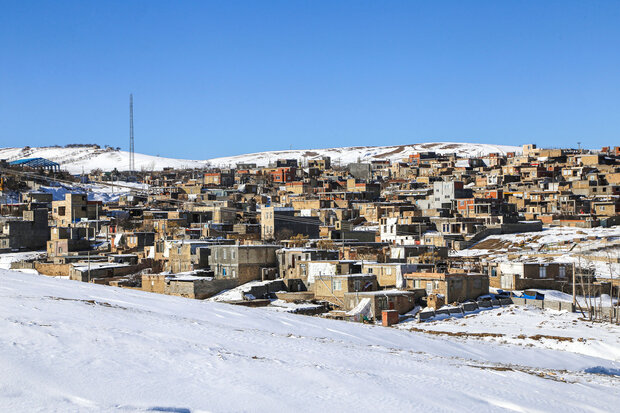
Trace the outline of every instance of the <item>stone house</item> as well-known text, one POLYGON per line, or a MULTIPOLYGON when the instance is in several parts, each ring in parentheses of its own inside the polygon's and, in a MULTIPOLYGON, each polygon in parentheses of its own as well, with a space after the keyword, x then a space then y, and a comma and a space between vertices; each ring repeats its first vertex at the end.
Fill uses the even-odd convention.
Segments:
POLYGON ((213 242, 196 240, 184 240, 173 243, 169 249, 168 262, 166 266, 167 270, 173 273, 178 273, 191 271, 208 267, 210 251, 209 247, 213 245, 213 242))
POLYGON ((324 300, 341 307, 345 306, 344 297, 345 293, 359 292, 376 291, 378 286, 376 276, 369 274, 342 274, 340 275, 319 275, 315 277, 315 281, 313 287, 315 298, 320 300, 324 300))
POLYGON ((568 263, 521 262, 509 261, 504 262, 487 262, 484 271, 488 274, 490 286, 494 288, 499 288, 507 290, 520 290, 534 288, 554 289, 561 290, 563 286, 572 281, 573 265, 568 263))
POLYGON ((321 223, 318 217, 310 217, 296 216, 294 208, 270 207, 263 207, 261 210, 261 229, 262 239, 274 239, 284 230, 289 231, 292 235, 301 234, 313 238, 318 238, 319 234, 319 227, 321 223))
POLYGON ((84 219, 93 220, 98 218, 102 213, 102 204, 98 201, 87 201, 87 194, 82 194, 66 193, 63 201, 52 201, 52 219, 60 226, 66 226, 84 219))
POLYGON ((406 286, 408 290, 424 289, 427 295, 432 294, 439 294, 444 296, 446 303, 462 302, 471 299, 475 299, 482 295, 489 294, 489 277, 485 274, 447 273, 423 272, 405 273, 406 286))
POLYGON ((418 267, 414 264, 392 263, 380 263, 368 262, 370 263, 363 262, 361 272, 368 274, 374 274, 377 279, 378 286, 383 289, 388 288, 404 288, 405 286, 403 275, 414 271, 418 267))

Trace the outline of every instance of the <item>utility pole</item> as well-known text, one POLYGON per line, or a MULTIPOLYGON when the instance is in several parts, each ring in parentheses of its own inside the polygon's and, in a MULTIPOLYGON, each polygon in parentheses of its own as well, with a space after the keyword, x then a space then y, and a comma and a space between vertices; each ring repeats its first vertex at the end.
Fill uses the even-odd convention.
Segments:
POLYGON ((99 233, 99 203, 95 204, 96 210, 96 225, 95 242, 97 239, 97 237, 99 233))
POLYGON ((573 261, 572 268, 572 308, 573 312, 576 312, 576 279, 575 264, 573 261))

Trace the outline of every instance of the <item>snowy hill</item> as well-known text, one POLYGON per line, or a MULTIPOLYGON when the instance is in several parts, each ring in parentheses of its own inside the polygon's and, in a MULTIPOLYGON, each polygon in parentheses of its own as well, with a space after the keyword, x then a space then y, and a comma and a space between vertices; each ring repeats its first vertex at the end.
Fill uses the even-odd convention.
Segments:
MULTIPOLYGON (((557 318, 546 317, 547 312, 503 309, 493 310, 475 327, 477 332, 488 332, 500 324, 506 337, 459 334, 452 336, 426 331, 411 331, 287 314, 263 308, 248 308, 134 291, 0 270, 0 405, 6 411, 156 411, 183 412, 206 411, 447 411, 612 411, 620 402, 620 364, 618 357, 619 327, 576 322, 573 314, 557 313, 557 318), (581 338, 585 340, 538 339, 545 344, 533 346, 518 338, 520 324, 529 326, 525 333, 552 334, 581 338), (495 311, 503 311, 510 323, 502 323, 495 311)), ((469 317, 455 322, 457 326, 477 319, 469 317)))
POLYGON ((359 161, 366 162, 374 160, 383 160, 398 161, 412 154, 420 152, 434 152, 442 154, 455 153, 462 157, 482 156, 491 153, 521 152, 521 147, 511 146, 468 143, 454 143, 445 142, 441 143, 424 143, 407 145, 387 146, 368 146, 302 150, 290 150, 263 152, 227 157, 213 158, 208 161, 213 165, 220 166, 233 166, 239 163, 255 163, 260 166, 280 158, 306 160, 316 159, 325 156, 331 157, 332 164, 343 165, 359 161))
MULTIPOLYGON (((406 158, 411 154, 418 152, 456 153, 464 157, 478 156, 493 153, 520 152, 520 147, 499 145, 464 143, 422 143, 409 145, 366 147, 350 147, 321 149, 271 151, 202 160, 191 160, 166 158, 135 153, 136 170, 160 170, 166 167, 181 168, 202 168, 207 165, 225 167, 234 166, 238 163, 255 163, 260 166, 265 166, 271 161, 282 158, 296 159, 302 161, 328 156, 332 158, 332 164, 343 165, 353 162, 385 159, 396 161, 406 158)), ((45 158, 59 163, 62 168, 74 173, 88 172, 94 169, 109 171, 115 168, 120 171, 128 169, 129 152, 85 146, 68 148, 64 147, 10 148, 0 149, 0 159, 5 159, 9 161, 37 157, 45 158)))
MULTIPOLYGON (((11 161, 27 158, 39 157, 51 160, 60 164, 62 169, 65 169, 74 174, 99 169, 106 171, 116 170, 123 171, 129 169, 129 152, 98 148, 94 146, 72 148, 60 147, 14 148, 0 148, 0 159, 11 161)), ((200 161, 166 158, 136 153, 135 158, 136 170, 161 170, 166 167, 181 169, 188 168, 201 168, 205 166, 205 161, 200 161)))

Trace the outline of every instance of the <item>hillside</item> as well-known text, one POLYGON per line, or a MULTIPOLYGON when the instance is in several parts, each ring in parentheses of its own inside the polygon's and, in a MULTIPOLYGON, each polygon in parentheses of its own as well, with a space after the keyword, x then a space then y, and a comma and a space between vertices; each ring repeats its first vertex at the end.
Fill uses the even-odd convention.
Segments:
MULTIPOLYGON (((111 171, 115 169, 122 171, 129 169, 129 152, 125 151, 108 150, 92 146, 72 148, 58 147, 14 148, 0 148, 0 159, 11 161, 27 158, 41 157, 51 160, 60 164, 62 169, 65 169, 74 174, 89 172, 94 169, 101 169, 105 171, 111 171)), ((135 153, 135 165, 137 170, 161 170, 166 167, 179 168, 202 168, 206 162, 189 160, 166 158, 135 153)))
MULTIPOLYGON (((262 411, 375 411, 379 409, 387 411, 610 411, 620 403, 620 363, 617 357, 619 328, 578 322, 568 313, 555 320, 542 312, 513 311, 510 324, 503 325, 502 334, 517 336, 520 323, 539 333, 584 338, 573 346, 550 338, 545 346, 532 346, 516 341, 454 333, 454 336, 327 320, 253 308, 160 295, 0 270, 0 366, 0 406, 9 411, 67 411, 262 411)), ((475 330, 487 332, 495 327, 484 328, 484 317, 475 330)), ((487 318, 501 323, 500 317, 490 312, 487 318)))
MULTIPOLYGON (((512 151, 520 151, 520 147, 498 145, 463 143, 422 143, 410 145, 366 147, 350 147, 323 149, 273 151, 202 160, 191 160, 167 158, 135 153, 135 165, 137 170, 160 170, 166 167, 181 168, 201 168, 207 166, 233 167, 238 163, 255 163, 260 166, 265 166, 271 161, 282 158, 297 159, 301 161, 330 156, 334 164, 344 165, 358 160, 367 161, 379 159, 399 160, 417 152, 432 151, 439 153, 457 153, 463 157, 482 155, 490 153, 504 153, 512 151)), ((0 149, 0 158, 10 161, 35 157, 42 157, 59 163, 62 168, 74 173, 88 172, 94 169, 109 171, 115 168, 120 171, 127 170, 129 162, 129 152, 98 148, 91 146, 84 147, 70 147, 6 148, 0 149)))
POLYGON ((367 146, 301 150, 287 150, 255 153, 228 157, 213 158, 208 161, 213 165, 222 166, 235 165, 239 163, 255 163, 259 165, 266 165, 271 161, 282 158, 289 158, 301 160, 308 160, 328 156, 332 158, 332 164, 343 165, 359 161, 366 162, 382 159, 393 161, 398 161, 412 154, 420 152, 434 152, 442 154, 455 153, 462 157, 480 156, 492 153, 520 152, 522 148, 513 146, 467 143, 454 143, 444 142, 442 143, 423 143, 407 145, 387 146, 367 146))

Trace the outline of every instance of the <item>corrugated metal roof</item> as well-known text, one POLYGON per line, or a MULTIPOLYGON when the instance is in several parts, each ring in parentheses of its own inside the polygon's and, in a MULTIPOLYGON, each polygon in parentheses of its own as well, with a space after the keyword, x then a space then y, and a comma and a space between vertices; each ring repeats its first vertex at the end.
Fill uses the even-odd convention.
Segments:
POLYGON ((27 158, 13 161, 8 164, 13 165, 25 165, 31 167, 55 167, 59 166, 59 164, 44 158, 27 158))

